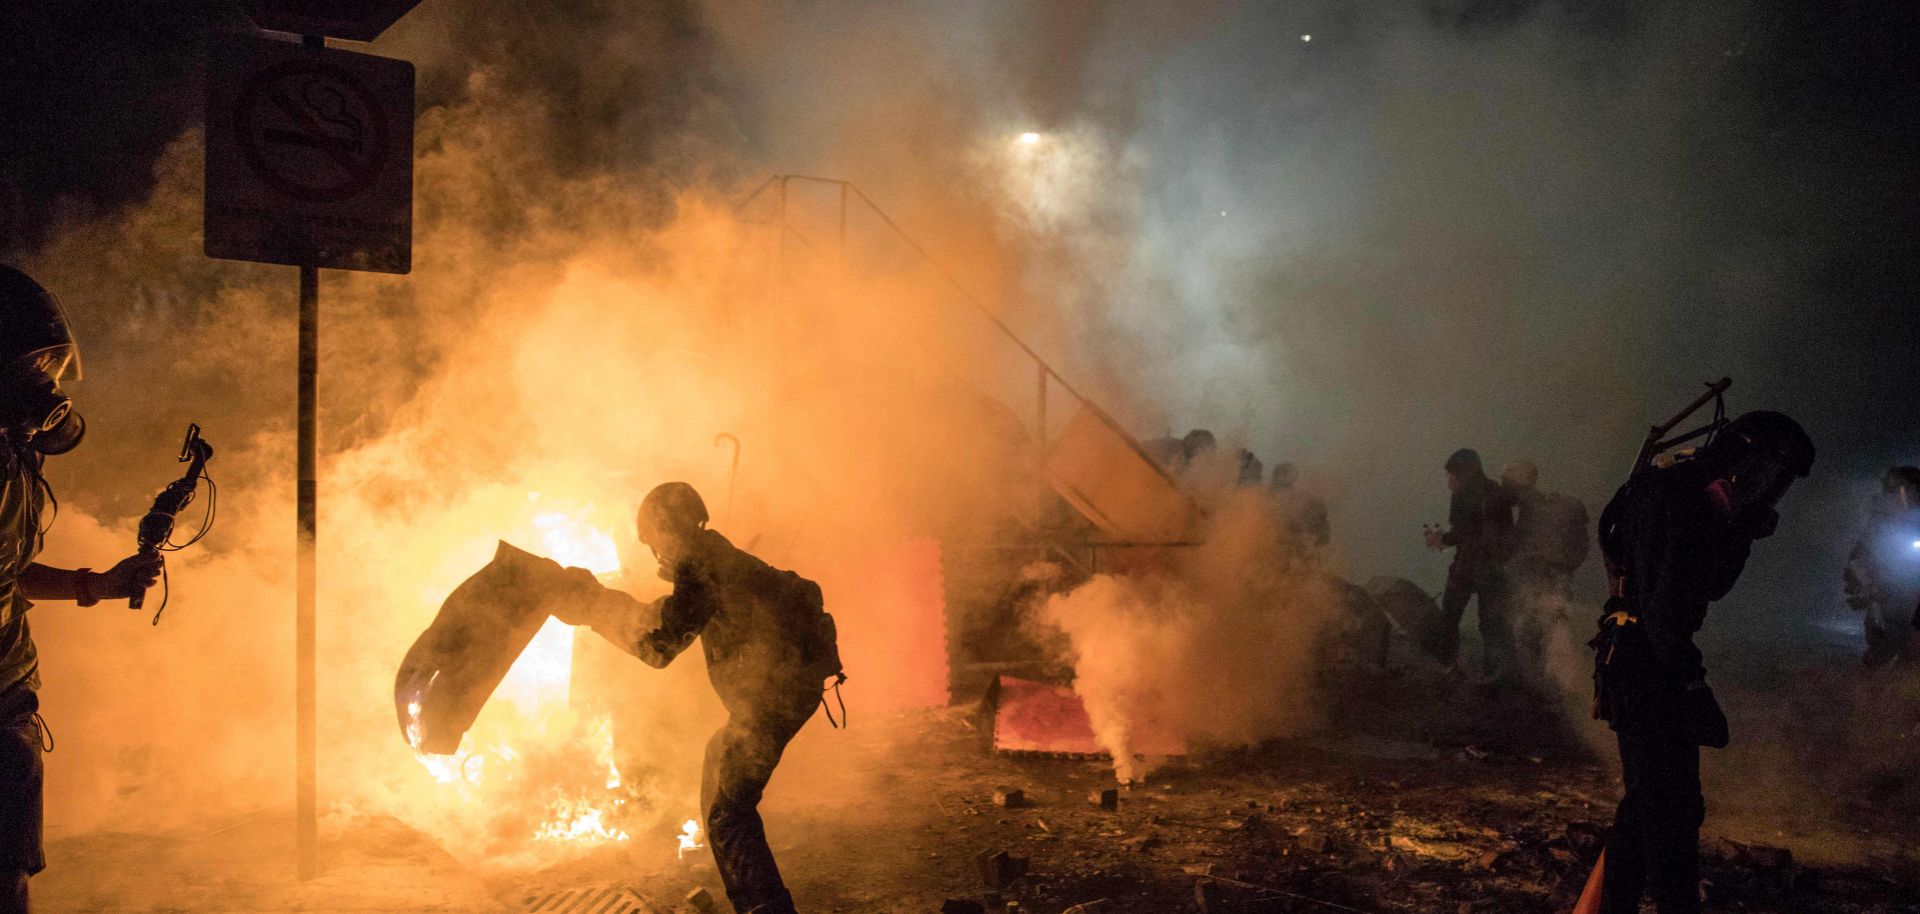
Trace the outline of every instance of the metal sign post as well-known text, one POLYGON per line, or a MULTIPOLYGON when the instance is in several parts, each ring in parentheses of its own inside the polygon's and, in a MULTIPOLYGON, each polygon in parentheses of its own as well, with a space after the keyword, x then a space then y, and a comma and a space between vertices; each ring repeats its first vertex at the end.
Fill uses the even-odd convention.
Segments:
MULTIPOLYGON (((317 400, 320 267, 406 274, 411 268, 412 146, 414 68, 408 62, 327 48, 324 34, 306 34, 299 45, 251 36, 221 36, 215 43, 210 69, 206 135, 205 252, 211 257, 295 265, 299 268, 296 434, 296 767, 297 873, 302 880, 317 876, 317 400)), ((412 4, 379 1, 334 4, 308 0, 284 5, 300 15, 372 12, 382 22, 349 36, 369 40, 412 4)), ((255 17, 272 16, 276 4, 255 2, 255 17)))

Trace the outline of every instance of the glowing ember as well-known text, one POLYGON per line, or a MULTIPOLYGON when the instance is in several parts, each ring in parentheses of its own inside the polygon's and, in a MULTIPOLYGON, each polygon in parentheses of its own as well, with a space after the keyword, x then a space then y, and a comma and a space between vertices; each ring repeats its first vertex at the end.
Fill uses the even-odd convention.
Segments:
POLYGON ((703 848, 705 846, 698 842, 700 827, 696 820, 690 818, 682 826, 681 833, 677 836, 678 844, 678 857, 682 859, 688 851, 703 848))

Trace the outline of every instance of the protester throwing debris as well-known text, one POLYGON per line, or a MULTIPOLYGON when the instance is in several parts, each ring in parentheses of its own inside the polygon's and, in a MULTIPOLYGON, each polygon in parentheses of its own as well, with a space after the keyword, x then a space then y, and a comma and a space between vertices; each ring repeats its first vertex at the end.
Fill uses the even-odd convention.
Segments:
POLYGON ((655 552, 661 577, 674 583, 674 592, 651 607, 620 592, 601 588, 587 571, 574 569, 585 596, 574 609, 555 614, 565 622, 589 625, 616 645, 654 667, 663 669, 698 637, 702 642, 710 680, 730 715, 728 721, 708 744, 702 782, 702 800, 712 852, 731 903, 739 914, 792 914, 795 909, 769 848, 757 806, 785 747, 823 702, 822 682, 843 679, 833 618, 824 612, 819 586, 793 573, 773 568, 706 527, 708 512, 699 494, 686 483, 670 482, 657 487, 644 498, 638 513, 638 538, 655 552), (656 608, 658 626, 646 625, 656 608))
POLYGON ((1595 716, 1608 722, 1618 737, 1625 789, 1604 856, 1600 910, 1606 914, 1636 913, 1644 889, 1662 914, 1700 912, 1698 832, 1705 814, 1699 774, 1699 747, 1725 747, 1729 739, 1726 719, 1706 681, 1701 655, 1691 639, 1703 624, 1709 603, 1724 597, 1742 572, 1753 541, 1771 535, 1778 520, 1774 507, 1795 479, 1806 476, 1814 460, 1814 446, 1800 425, 1783 414, 1758 410, 1725 423, 1696 454, 1665 467, 1639 466, 1602 512, 1599 535, 1612 593, 1596 637, 1595 716))
POLYGON ((80 444, 86 425, 58 384, 79 377, 79 352, 62 309, 49 292, 21 271, 0 265, 0 914, 24 914, 29 910, 28 879, 45 868, 42 840, 43 751, 51 751, 52 739, 38 711, 38 659, 26 616, 36 601, 73 601, 82 606, 129 597, 156 582, 163 560, 159 555, 126 557, 104 573, 56 568, 34 562, 47 531, 41 512, 53 494, 41 470, 47 458, 69 452, 80 444))

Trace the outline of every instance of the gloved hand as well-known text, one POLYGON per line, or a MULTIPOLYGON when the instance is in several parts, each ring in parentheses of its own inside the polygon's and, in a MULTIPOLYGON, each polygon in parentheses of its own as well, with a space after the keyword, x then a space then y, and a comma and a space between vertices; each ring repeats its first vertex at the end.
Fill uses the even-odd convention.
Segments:
POLYGON ((577 567, 560 568, 552 603, 551 615, 565 624, 579 626, 592 626, 602 618, 604 602, 601 598, 606 589, 591 571, 577 567))
POLYGON ((1684 730, 1689 738, 1697 745, 1709 748, 1725 748, 1730 742, 1729 724, 1711 689, 1703 683, 1689 684, 1684 694, 1682 713, 1684 730))

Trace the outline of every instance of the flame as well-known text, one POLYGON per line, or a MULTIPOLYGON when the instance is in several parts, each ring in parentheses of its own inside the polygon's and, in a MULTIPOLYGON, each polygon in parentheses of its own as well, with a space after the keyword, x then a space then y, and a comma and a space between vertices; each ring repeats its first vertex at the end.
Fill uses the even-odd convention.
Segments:
MULTIPOLYGON (((540 533, 544 547, 549 556, 563 565, 586 568, 598 576, 608 575, 619 570, 620 566, 615 540, 608 533, 589 524, 576 514, 554 511, 533 516, 532 523, 540 533)), ((581 513, 591 512, 593 505, 587 505, 581 513)))
POLYGON ((678 843, 677 856, 682 860, 688 851, 700 849, 706 846, 699 842, 700 827, 698 821, 689 818, 682 826, 680 834, 676 836, 678 843))
MULTIPOLYGON (((616 823, 627 803, 623 779, 614 760, 612 723, 605 714, 582 722, 569 703, 575 629, 549 618, 515 661, 493 695, 511 709, 496 716, 484 714, 468 739, 483 731, 493 734, 484 751, 463 743, 455 754, 439 756, 419 753, 421 703, 417 697, 405 706, 409 719, 405 733, 419 761, 434 782, 454 792, 451 797, 466 806, 512 808, 517 797, 546 796, 539 808, 540 822, 528 832, 535 842, 589 844, 630 839, 616 823), (537 784, 514 744, 520 741, 552 749, 563 758, 570 754, 592 758, 585 771, 604 771, 606 777, 580 782, 537 784), (494 727, 503 718, 511 723, 494 727)), ((584 568, 603 578, 620 570, 618 554, 612 535, 588 522, 591 504, 576 511, 543 511, 530 518, 548 556, 566 566, 584 568)), ((529 504, 542 500, 538 492, 528 494, 529 504)))

